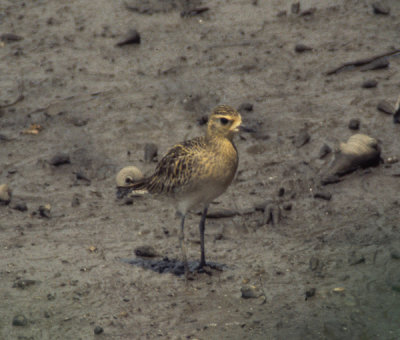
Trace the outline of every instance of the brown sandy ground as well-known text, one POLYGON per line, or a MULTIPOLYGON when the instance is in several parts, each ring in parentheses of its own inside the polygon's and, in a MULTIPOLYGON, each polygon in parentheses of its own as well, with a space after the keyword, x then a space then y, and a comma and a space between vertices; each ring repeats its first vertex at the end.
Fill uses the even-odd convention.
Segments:
MULTIPOLYGON (((0 208, 0 339, 400 339, 400 317, 399 162, 352 173, 339 183, 320 188, 319 177, 330 167, 331 155, 319 160, 318 153, 324 142, 333 148, 354 133, 347 128, 350 118, 360 119, 360 131, 378 139, 382 148, 382 158, 399 157, 400 126, 393 124, 392 117, 377 111, 376 106, 383 98, 393 104, 400 92, 398 56, 390 57, 388 68, 362 72, 356 67, 328 77, 325 72, 344 63, 399 48, 400 1, 386 1, 390 15, 373 14, 372 1, 301 1, 299 13, 291 13, 291 1, 240 0, 203 2, 157 1, 35 1, 3 0, 0 4, 0 34, 13 33, 23 38, 3 36, 0 45, 0 183, 7 183, 13 192, 11 203, 0 208), (209 219, 206 229, 206 247, 208 259, 228 266, 224 271, 201 274, 187 284, 183 278, 168 274, 163 275, 120 261, 135 258, 134 249, 142 245, 152 245, 162 257, 177 259, 180 253, 177 235, 178 225, 171 206, 144 198, 129 206, 115 201, 114 176, 121 167, 132 164, 149 173, 156 164, 142 162, 145 143, 157 143, 160 156, 173 143, 202 134, 205 128, 197 122, 217 104, 224 103, 237 107, 245 102, 253 104, 253 111, 243 113, 244 122, 258 131, 240 135, 236 142, 241 157, 237 180, 212 208, 254 212, 227 218, 209 219), (262 212, 253 210, 255 205, 268 200, 281 207, 282 218, 279 224, 264 224, 262 212), (114 47, 131 28, 141 34, 141 44, 114 47), (241 298, 242 286, 253 285, 259 298, 241 298), (198 15, 182 17, 181 11, 206 6, 210 9, 198 15), (311 138, 303 147, 296 147, 296 138, 305 129, 311 138), (62 152, 69 163, 54 166, 51 159, 62 152), (21 133, 35 123, 43 128, 37 135, 21 133), (331 200, 313 198, 316 190, 331 193, 331 200), (300 53, 294 50, 297 43, 313 48, 300 53), (377 87, 362 88, 366 80, 377 80, 377 87), (95 326, 103 327, 102 334, 94 334, 95 326), (23 99, 5 108, 22 93, 23 99)), ((190 259, 198 260, 198 215, 190 215, 186 224, 190 259)))

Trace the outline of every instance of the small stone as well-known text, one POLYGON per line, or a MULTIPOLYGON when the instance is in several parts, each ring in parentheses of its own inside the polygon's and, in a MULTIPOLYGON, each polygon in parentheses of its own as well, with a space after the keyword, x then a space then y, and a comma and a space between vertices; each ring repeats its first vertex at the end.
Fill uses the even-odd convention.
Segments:
POLYGON ((292 203, 289 203, 287 202, 283 204, 283 210, 288 211, 290 211, 292 208, 292 203))
POLYGON ((94 334, 98 335, 104 332, 104 329, 100 326, 96 326, 94 329, 94 334))
POLYGON ((391 253, 391 258, 398 260, 400 259, 400 251, 396 250, 392 250, 391 253))
POLYGON ((321 179, 321 184, 324 185, 333 184, 337 183, 341 181, 340 177, 337 175, 329 175, 321 179))
POLYGON ((299 148, 303 146, 309 142, 310 138, 310 137, 309 133, 305 130, 301 130, 297 137, 296 136, 295 141, 294 143, 297 148, 299 148))
POLYGON ((362 85, 362 88, 375 88, 378 84, 378 82, 374 79, 371 79, 364 81, 362 85))
POLYGON ((310 258, 309 265, 310 270, 315 271, 319 268, 320 264, 320 263, 319 259, 313 256, 313 257, 310 258))
POLYGON ((50 218, 51 216, 51 208, 50 204, 45 204, 47 205, 40 205, 38 209, 39 211, 40 216, 46 218, 50 218))
POLYGON ((380 2, 376 2, 372 4, 372 6, 374 14, 387 15, 391 14, 390 13, 390 9, 389 7, 385 5, 380 2))
POLYGON ((141 38, 140 34, 137 30, 133 29, 134 30, 130 30, 127 35, 127 38, 116 44, 116 46, 120 47, 125 45, 132 44, 140 44, 141 42, 141 38))
POLYGON ((351 119, 349 122, 348 127, 349 129, 354 130, 358 130, 360 126, 360 120, 358 119, 351 119))
POLYGON ((140 246, 134 249, 136 250, 134 251, 137 256, 144 257, 154 257, 158 256, 157 252, 156 251, 152 246, 144 245, 145 246, 140 246))
POLYGON ((147 143, 144 148, 144 159, 146 162, 150 162, 154 160, 157 156, 158 152, 158 148, 156 144, 152 143, 147 143))
POLYGON ((24 289, 35 284, 36 284, 37 281, 29 279, 20 279, 14 282, 12 287, 15 288, 24 289))
POLYGON ((330 199, 331 201, 332 194, 328 192, 319 191, 314 194, 314 198, 317 198, 329 201, 330 199))
POLYGON ((311 51, 312 49, 312 48, 306 45, 300 43, 295 45, 295 52, 300 53, 306 52, 307 51, 311 51))
POLYGON ((384 100, 383 100, 379 102, 377 106, 377 109, 382 112, 390 115, 394 114, 395 110, 393 106, 388 102, 384 100))
POLYGON ((1 184, 0 187, 0 205, 5 205, 9 204, 10 200, 11 200, 11 194, 12 194, 11 190, 8 186, 7 184, 1 184))
POLYGON ((25 316, 20 314, 15 316, 14 317, 12 321, 12 325, 15 326, 26 326, 28 321, 27 320, 25 316))
POLYGON ((399 162, 398 158, 394 156, 390 157, 389 156, 386 160, 386 163, 390 164, 394 164, 399 162))
POLYGON ((353 252, 354 253, 351 253, 349 257, 348 262, 351 265, 356 265, 360 264, 365 263, 365 259, 364 256, 360 255, 358 255, 353 252))
POLYGON ((55 166, 59 166, 65 164, 69 164, 70 162, 70 158, 69 154, 62 152, 60 152, 53 156, 50 160, 50 164, 55 166))
POLYGON ((24 212, 28 210, 27 205, 25 202, 19 199, 14 200, 14 198, 10 205, 11 208, 19 211, 24 212))
POLYGON ((386 68, 390 65, 389 61, 387 57, 383 57, 385 58, 380 58, 373 61, 361 67, 360 70, 363 71, 375 70, 379 69, 386 68))
POLYGON ((47 297, 48 301, 52 301, 55 300, 56 297, 55 294, 53 294, 49 293, 48 295, 47 293, 47 297))
POLYGON ((300 2, 295 2, 297 3, 293 3, 291 6, 291 13, 294 14, 298 14, 300 11, 300 2))
POLYGON ((257 298, 262 295, 261 294, 258 290, 256 286, 250 285, 246 285, 241 288, 241 297, 245 299, 256 298, 257 298))
POLYGON ((321 148, 319 152, 319 155, 318 155, 320 159, 322 159, 327 155, 332 152, 332 151, 331 147, 326 144, 324 144, 321 148))
POLYGON ((244 103, 243 103, 238 107, 238 111, 241 113, 246 112, 252 112, 253 110, 253 104, 246 102, 244 103))
POLYGON ((315 288, 312 288, 308 289, 305 293, 305 300, 307 300, 312 297, 315 296, 316 290, 315 288))
POLYGON ((78 194, 74 194, 72 200, 71 205, 72 207, 76 207, 80 205, 80 196, 78 194))
POLYGON ((8 42, 9 43, 19 41, 23 39, 23 37, 12 33, 5 33, 0 35, 0 40, 4 42, 8 42))

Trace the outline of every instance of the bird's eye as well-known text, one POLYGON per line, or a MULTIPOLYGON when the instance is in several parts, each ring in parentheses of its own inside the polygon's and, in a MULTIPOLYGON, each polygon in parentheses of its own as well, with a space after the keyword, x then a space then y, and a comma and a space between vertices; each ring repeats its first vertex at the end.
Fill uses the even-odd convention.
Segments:
POLYGON ((222 125, 227 125, 229 121, 228 119, 224 118, 220 118, 220 121, 222 125))

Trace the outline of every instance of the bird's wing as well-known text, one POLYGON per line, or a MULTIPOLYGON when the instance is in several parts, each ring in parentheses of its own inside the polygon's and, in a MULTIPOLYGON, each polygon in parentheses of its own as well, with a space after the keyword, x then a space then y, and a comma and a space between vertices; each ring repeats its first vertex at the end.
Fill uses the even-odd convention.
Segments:
POLYGON ((150 177, 147 188, 150 193, 173 193, 179 191, 180 188, 190 183, 193 178, 194 172, 198 170, 202 165, 201 161, 203 153, 205 149, 205 137, 200 137, 180 143, 171 148, 158 164, 154 174, 150 177))

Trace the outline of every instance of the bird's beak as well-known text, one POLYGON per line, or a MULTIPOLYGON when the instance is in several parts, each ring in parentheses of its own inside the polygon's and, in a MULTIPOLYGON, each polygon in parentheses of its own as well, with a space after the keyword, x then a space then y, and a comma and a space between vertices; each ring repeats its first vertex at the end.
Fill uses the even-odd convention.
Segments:
POLYGON ((253 133, 257 131, 252 127, 250 127, 245 125, 241 125, 238 127, 238 131, 242 132, 253 133))

